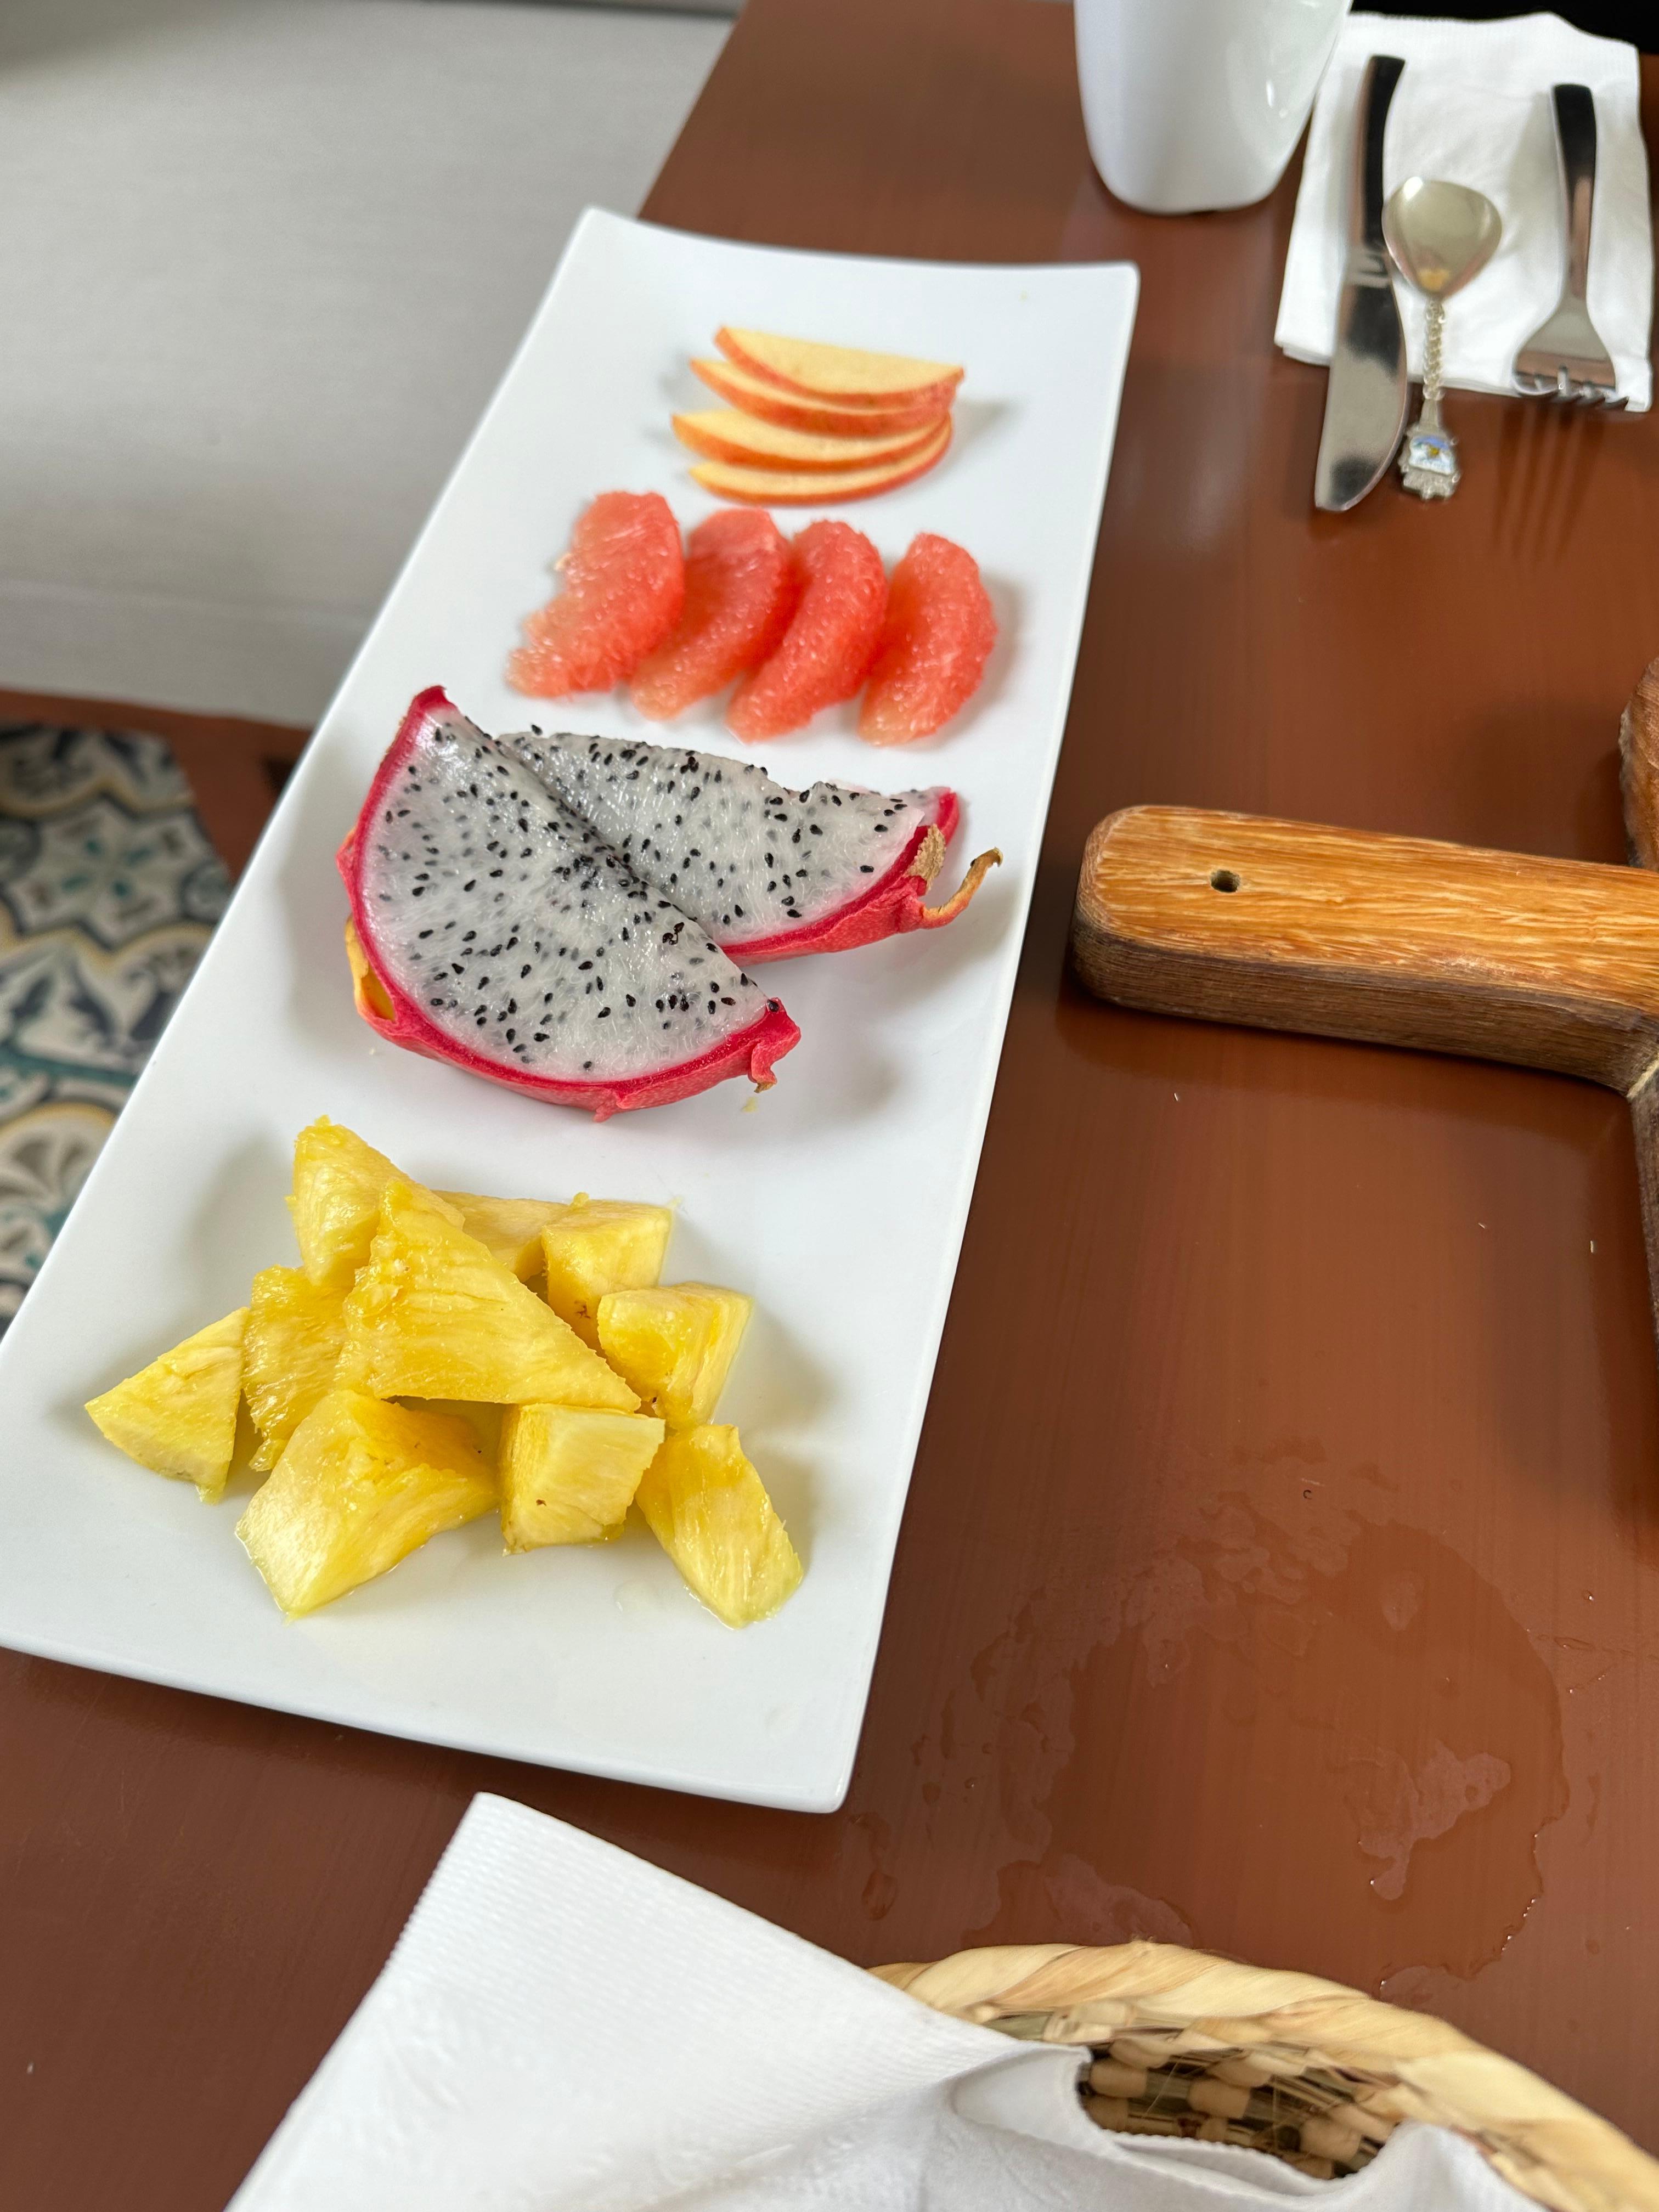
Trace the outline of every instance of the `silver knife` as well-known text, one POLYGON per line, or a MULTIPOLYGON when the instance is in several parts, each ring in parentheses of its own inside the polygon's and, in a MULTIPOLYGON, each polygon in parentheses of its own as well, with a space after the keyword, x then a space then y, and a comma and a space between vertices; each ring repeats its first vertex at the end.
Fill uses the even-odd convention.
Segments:
POLYGON ((1404 332, 1382 230, 1384 133, 1389 106, 1405 62, 1398 57, 1380 54, 1370 57, 1361 82, 1356 114, 1353 167, 1348 204, 1349 238, 1316 475, 1315 506, 1328 512, 1344 512, 1357 504, 1387 471, 1400 443, 1409 397, 1404 332))

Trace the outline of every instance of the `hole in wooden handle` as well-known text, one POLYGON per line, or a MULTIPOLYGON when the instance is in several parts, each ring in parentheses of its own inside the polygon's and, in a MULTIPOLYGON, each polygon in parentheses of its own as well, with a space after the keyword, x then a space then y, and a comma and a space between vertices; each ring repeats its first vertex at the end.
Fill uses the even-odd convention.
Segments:
POLYGON ((1211 887, 1218 892, 1228 893, 1237 892, 1240 886, 1240 878, 1234 871, 1225 868, 1218 868, 1212 872, 1209 879, 1211 887))

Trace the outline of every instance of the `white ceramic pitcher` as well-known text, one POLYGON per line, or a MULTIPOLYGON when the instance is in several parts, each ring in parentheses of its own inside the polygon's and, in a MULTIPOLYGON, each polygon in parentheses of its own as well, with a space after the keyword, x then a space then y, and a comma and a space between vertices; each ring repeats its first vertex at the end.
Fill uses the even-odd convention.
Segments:
POLYGON ((1115 196, 1149 212, 1176 213, 1243 206, 1264 198, 1281 177, 1300 135, 1351 0, 1074 0, 1080 90, 1091 153, 1100 174, 1115 196))

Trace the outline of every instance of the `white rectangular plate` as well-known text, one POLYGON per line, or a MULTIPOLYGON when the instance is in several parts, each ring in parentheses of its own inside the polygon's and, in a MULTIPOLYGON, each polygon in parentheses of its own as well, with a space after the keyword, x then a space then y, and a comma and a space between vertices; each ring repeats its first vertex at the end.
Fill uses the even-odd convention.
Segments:
MULTIPOLYGON (((0 1639, 17 1649, 370 1729, 716 1796, 830 1811, 843 1798, 863 1716, 896 1537, 982 1139, 1073 676, 1138 287, 1131 267, 979 268, 835 258, 732 246, 589 213, 579 227, 530 332, 287 793, 192 984, 0 1351, 0 1639), (903 751, 861 744, 848 708, 762 751, 786 780, 954 785, 966 805, 944 882, 987 843, 1006 856, 971 909, 950 928, 765 970, 804 1036, 757 1101, 741 1084, 599 1125, 379 1044, 353 1013, 340 937, 345 904, 332 858, 410 695, 436 681, 486 728, 522 727, 531 713, 504 685, 503 662, 582 506, 605 489, 661 489, 687 529, 711 511, 670 430, 670 412, 702 403, 686 362, 725 321, 965 362, 956 449, 915 485, 842 511, 894 562, 920 528, 958 539, 980 560, 1002 629, 983 690, 953 730, 903 751), (296 1625, 282 1619, 233 1534, 238 1495, 216 1509, 122 1459, 93 1430, 82 1402, 244 1298, 254 1270, 295 1256, 283 1206, 294 1133, 319 1113, 351 1125, 415 1175, 442 1188, 681 1200, 666 1279, 713 1279, 752 1293, 757 1313, 720 1413, 738 1424, 807 1565, 804 1584, 778 1618, 734 1633, 698 1607, 648 1537, 507 1559, 489 1520, 434 1541, 388 1577, 296 1625)), ((544 724, 739 750, 711 705, 664 729, 641 721, 620 694, 543 706, 544 724)))

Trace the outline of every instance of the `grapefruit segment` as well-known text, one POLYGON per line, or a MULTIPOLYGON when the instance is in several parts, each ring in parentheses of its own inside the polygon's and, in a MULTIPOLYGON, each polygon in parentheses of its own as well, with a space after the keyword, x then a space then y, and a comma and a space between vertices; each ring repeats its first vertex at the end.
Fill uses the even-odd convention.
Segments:
POLYGON ((575 692, 605 690, 630 675, 647 653, 661 641, 678 619, 684 595, 684 565, 678 526, 661 495, 611 492, 597 496, 578 520, 560 562, 564 588, 524 623, 526 642, 511 655, 507 673, 514 688, 531 696, 555 697, 575 692))
POLYGON ((994 614, 975 561, 964 549, 943 537, 926 532, 918 535, 893 572, 882 634, 860 712, 859 734, 871 743, 884 745, 905 743, 932 733, 950 720, 977 690, 998 632, 994 614))
POLYGON ((729 408, 675 415, 672 424, 682 444, 707 459, 736 465, 795 471, 871 467, 897 460, 927 442, 937 427, 934 423, 880 436, 855 436, 807 432, 757 420, 742 410, 729 408))
POLYGON ((712 515, 691 532, 688 547, 684 608, 672 632, 637 666, 629 686, 633 702, 641 713, 653 719, 667 720, 769 658, 782 638, 800 589, 789 546, 769 514, 735 507, 712 515))
POLYGON ((711 461, 696 465, 689 471, 695 480, 716 496, 759 505, 830 505, 876 495, 913 481, 933 467, 947 451, 953 432, 948 417, 924 442, 900 458, 860 468, 792 470, 742 466, 711 461))
POLYGON ((703 383, 732 406, 757 419, 805 432, 829 435, 878 436, 935 426, 949 410, 950 402, 925 398, 885 404, 799 395, 771 384, 737 364, 723 359, 696 358, 689 365, 703 383))
POLYGON ((723 355, 762 380, 791 392, 838 399, 855 398, 880 402, 918 402, 924 398, 948 407, 964 372, 957 365, 820 343, 727 325, 715 332, 715 343, 723 355))
POLYGON ((792 552, 801 596, 788 627, 774 654, 741 682, 727 714, 727 725, 738 737, 753 743, 804 726, 820 708, 854 696, 865 680, 881 635, 888 587, 880 556, 868 538, 845 522, 825 520, 811 524, 796 538, 792 552))

